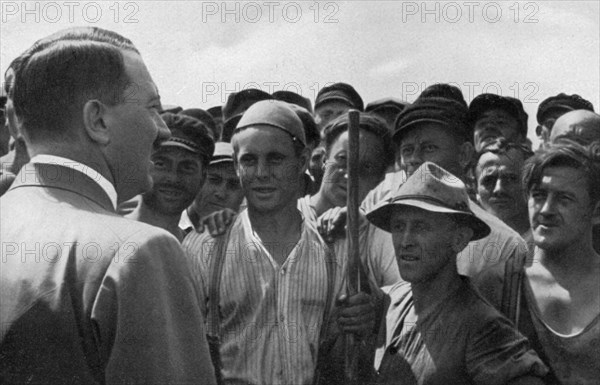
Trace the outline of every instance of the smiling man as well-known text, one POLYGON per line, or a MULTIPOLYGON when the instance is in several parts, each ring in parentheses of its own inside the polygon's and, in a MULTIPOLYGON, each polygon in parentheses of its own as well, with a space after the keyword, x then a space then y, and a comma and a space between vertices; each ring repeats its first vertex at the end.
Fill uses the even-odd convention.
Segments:
POLYGON ((142 195, 141 202, 132 213, 127 215, 127 217, 165 229, 175 236, 181 242, 186 234, 178 225, 183 211, 191 204, 203 185, 209 160, 214 152, 214 144, 210 131, 198 120, 188 116, 166 113, 161 115, 172 135, 169 139, 156 144, 156 148, 152 155, 154 166, 152 173, 153 183, 152 189, 142 195))
MULTIPOLYGON (((254 104, 245 112, 233 134, 234 162, 248 206, 234 220, 227 233, 219 241, 206 232, 188 234, 183 244, 192 267, 201 308, 208 320, 209 333, 214 343, 212 351, 218 374, 226 384, 311 384, 315 376, 317 359, 329 324, 334 298, 341 285, 339 267, 330 250, 311 223, 304 218, 297 207, 297 199, 302 188, 309 155, 302 121, 287 103, 279 101, 262 101, 254 104)), ((344 331, 358 332, 366 330, 371 331, 374 326, 374 303, 366 293, 360 293, 349 298, 339 315, 346 321, 344 331)))

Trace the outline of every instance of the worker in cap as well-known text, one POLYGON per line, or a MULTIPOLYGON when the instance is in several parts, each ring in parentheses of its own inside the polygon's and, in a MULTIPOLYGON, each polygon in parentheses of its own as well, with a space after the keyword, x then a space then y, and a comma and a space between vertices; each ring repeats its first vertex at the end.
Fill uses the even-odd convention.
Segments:
POLYGON ((163 228, 173 234, 181 243, 185 234, 179 227, 179 223, 182 213, 194 200, 204 183, 209 162, 213 154, 215 147, 211 132, 203 123, 196 119, 185 115, 169 113, 160 115, 171 132, 171 138, 156 144, 152 157, 154 165, 151 174, 153 181, 153 185, 151 190, 134 199, 139 202, 134 211, 126 216, 132 219, 163 228))
POLYGON ((376 226, 391 233, 400 274, 404 281, 383 288, 384 296, 384 315, 377 342, 374 366, 376 373, 373 383, 396 383, 399 378, 408 383, 439 384, 507 384, 515 382, 533 384, 544 384, 539 377, 547 373, 547 369, 535 352, 530 348, 528 342, 505 317, 483 299, 467 277, 458 274, 456 262, 457 255, 471 241, 481 239, 489 234, 491 228, 471 211, 469 200, 464 184, 456 177, 433 163, 424 162, 393 195, 367 214, 367 219, 376 226))
POLYGON ((528 115, 524 110, 521 101, 514 98, 487 93, 480 95, 473 99, 469 107, 469 120, 473 130, 475 150, 480 151, 484 146, 492 142, 499 137, 505 137, 509 142, 520 143, 524 143, 527 137, 527 125, 528 115))
POLYGON ((307 222, 298 209, 297 203, 308 161, 304 128, 296 113, 283 101, 265 100, 254 104, 243 114, 232 137, 235 167, 247 202, 247 209, 240 212, 224 235, 215 239, 209 232, 188 234, 183 244, 196 276, 194 283, 203 297, 198 300, 206 317, 208 334, 220 343, 214 348, 218 355, 216 373, 224 382, 308 384, 313 382, 317 367, 315 357, 327 353, 319 350, 331 329, 328 323, 343 319, 337 330, 355 333, 371 333, 375 324, 373 299, 366 292, 349 297, 337 310, 338 317, 330 317, 336 295, 341 290, 341 272, 329 248, 314 226, 307 222), (284 325, 311 325, 311 333, 299 333, 290 340, 288 328, 257 320, 270 320, 273 316, 284 325), (263 338, 239 338, 239 325, 253 325, 253 333, 263 338), (215 248, 215 242, 223 245, 215 248))
POLYGON ((536 128, 536 134, 541 142, 541 146, 545 146, 550 140, 550 135, 553 129, 553 127, 558 118, 571 111, 578 110, 586 110, 594 113, 594 108, 591 102, 576 94, 570 95, 563 93, 558 93, 560 94, 548 98, 540 103, 536 116, 538 124, 536 128))

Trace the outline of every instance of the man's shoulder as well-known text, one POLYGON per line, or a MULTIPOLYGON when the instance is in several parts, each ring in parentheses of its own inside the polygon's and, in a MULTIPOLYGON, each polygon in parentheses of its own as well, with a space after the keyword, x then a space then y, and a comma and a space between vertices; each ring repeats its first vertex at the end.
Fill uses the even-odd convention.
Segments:
POLYGON ((526 251, 526 242, 517 232, 497 217, 487 212, 476 203, 470 200, 470 207, 474 214, 489 226, 491 230, 490 235, 476 242, 497 241, 503 241, 503 246, 507 244, 514 247, 522 247, 526 251))

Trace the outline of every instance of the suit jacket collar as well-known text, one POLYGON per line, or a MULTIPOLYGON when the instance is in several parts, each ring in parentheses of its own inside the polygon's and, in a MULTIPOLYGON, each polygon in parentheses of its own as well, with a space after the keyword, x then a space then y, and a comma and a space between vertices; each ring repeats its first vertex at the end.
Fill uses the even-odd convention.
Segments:
POLYGON ((28 163, 22 167, 9 191, 15 189, 28 186, 32 186, 54 188, 70 191, 91 200, 106 210, 112 212, 116 212, 108 195, 97 182, 83 173, 74 169, 56 164, 34 163, 28 163))

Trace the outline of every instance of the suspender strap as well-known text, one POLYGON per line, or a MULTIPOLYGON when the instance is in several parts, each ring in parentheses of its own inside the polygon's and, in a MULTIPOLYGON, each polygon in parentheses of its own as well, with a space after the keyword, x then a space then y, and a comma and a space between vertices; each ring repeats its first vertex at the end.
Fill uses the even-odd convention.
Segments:
POLYGON ((518 325, 520 314, 520 306, 522 282, 524 274, 524 267, 525 261, 518 258, 518 254, 516 254, 506 262, 501 307, 501 311, 514 325, 518 325))

